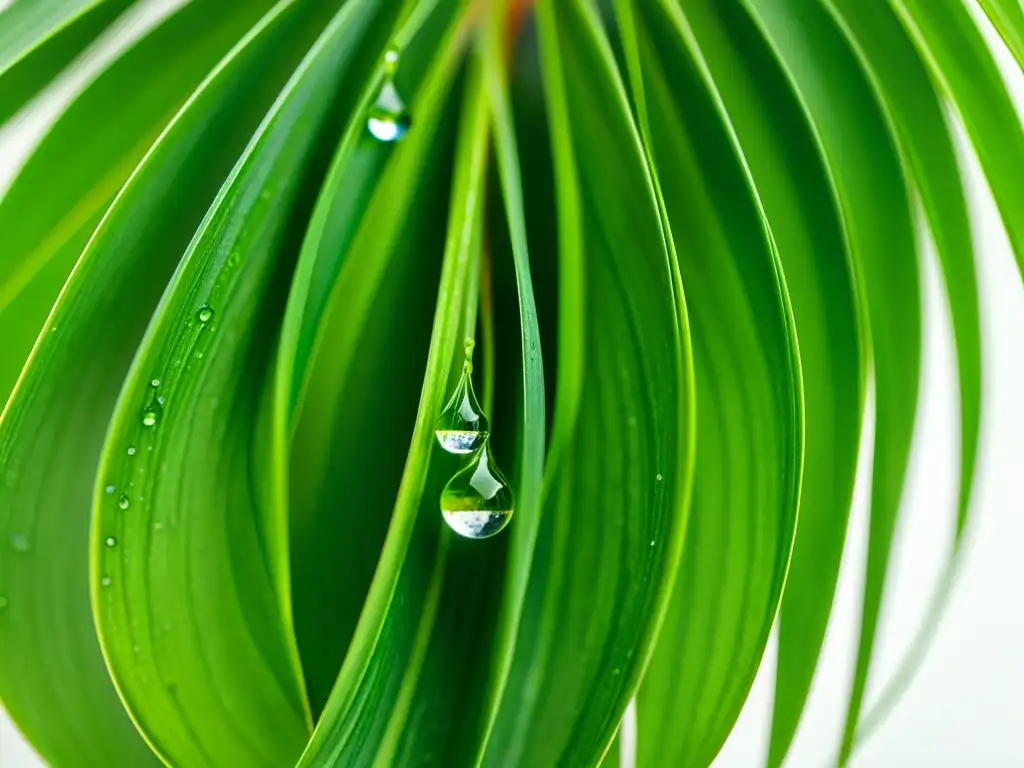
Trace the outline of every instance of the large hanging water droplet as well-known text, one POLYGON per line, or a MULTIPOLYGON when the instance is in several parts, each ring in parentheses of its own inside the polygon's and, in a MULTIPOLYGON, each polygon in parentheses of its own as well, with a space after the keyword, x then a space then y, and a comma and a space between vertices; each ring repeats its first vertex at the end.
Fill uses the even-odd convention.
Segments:
POLYGON ((473 389, 472 378, 473 365, 471 360, 473 345, 471 340, 466 341, 466 359, 462 374, 454 392, 435 424, 435 434, 444 450, 456 454, 466 454, 474 452, 482 446, 488 437, 489 425, 473 389))
POLYGON ((474 539, 482 539, 495 535, 507 526, 513 514, 514 501, 513 494, 506 480, 489 455, 488 447, 485 443, 472 463, 453 477, 446 486, 441 496, 440 505, 445 521, 459 535, 474 539))
POLYGON ((411 126, 411 116, 394 83, 394 76, 398 63, 398 51, 390 50, 385 56, 385 78, 374 104, 370 107, 367 122, 370 133, 379 140, 385 142, 394 142, 400 140, 408 131, 411 126))

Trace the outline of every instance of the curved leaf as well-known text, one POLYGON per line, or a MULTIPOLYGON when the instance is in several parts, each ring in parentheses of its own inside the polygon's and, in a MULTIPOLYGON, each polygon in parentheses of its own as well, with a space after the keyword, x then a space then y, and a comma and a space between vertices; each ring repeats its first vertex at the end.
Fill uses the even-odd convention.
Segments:
POLYGON ((914 425, 920 369, 921 343, 921 313, 915 237, 909 193, 894 138, 884 110, 857 58, 825 9, 815 0, 744 0, 754 19, 770 42, 804 102, 834 174, 866 310, 873 359, 876 412, 868 555, 858 654, 840 760, 848 758, 869 672, 886 575, 914 425))
MULTIPOLYGON (((277 31, 294 36, 294 43, 282 45, 280 37, 213 77, 138 171, 79 262, 0 420, 0 464, 7 482, 0 484, 0 529, 4 546, 0 556, 0 591, 7 603, 0 620, 0 692, 11 716, 47 759, 58 765, 145 765, 154 760, 118 702, 101 656, 89 603, 87 540, 92 491, 104 435, 124 374, 166 281, 224 177, 304 47, 301 16, 277 31), (11 552, 9 540, 28 543, 29 552, 11 552), (60 467, 59 482, 53 482, 53 467, 60 467)), ((196 55, 207 55, 229 29, 223 23, 210 28, 212 38, 194 37, 196 18, 190 14, 151 40, 158 50, 184 32, 193 33, 196 55)), ((55 289, 64 281, 61 274, 47 278, 55 289)), ((191 9, 209 18, 205 2, 191 9)), ((253 7, 233 15, 239 25, 253 7)))
MULTIPOLYGON (((666 214, 679 249, 682 280, 687 291, 694 344, 698 429, 693 510, 678 582, 638 702, 638 760, 642 764, 708 765, 735 722, 756 672, 781 598, 795 527, 803 451, 802 394, 792 315, 779 260, 748 170, 692 32, 678 7, 665 2, 660 8, 637 5, 632 30, 637 39, 634 93, 642 93, 649 113, 649 140, 664 194, 666 214), (714 211, 730 211, 727 222, 714 211)), ((688 3, 690 16, 708 12, 698 3, 688 3)))
POLYGON ((265 386, 272 362, 271 345, 298 244, 296 221, 304 225, 313 197, 303 190, 318 187, 324 169, 316 145, 353 114, 364 79, 377 62, 376 51, 362 56, 362 45, 390 30, 390 14, 378 4, 358 0, 343 7, 305 57, 238 162, 185 255, 135 359, 107 439, 96 501, 93 535, 94 598, 105 651, 128 708, 161 755, 174 762, 280 766, 298 757, 306 740, 309 714, 291 626, 289 596, 277 590, 287 579, 287 551, 268 505, 269 424, 265 386), (195 443, 220 445, 216 462, 194 448, 195 443), (220 726, 228 717, 235 726, 227 732, 220 726))
POLYGON ((664 612, 682 544, 690 482, 692 385, 685 311, 654 188, 608 41, 589 3, 540 0, 537 15, 554 148, 562 158, 556 166, 559 201, 580 214, 566 219, 559 236, 569 246, 566 265, 583 273, 571 276, 566 291, 571 300, 559 333, 559 355, 568 361, 568 371, 558 370, 560 395, 554 421, 566 425, 552 449, 545 482, 544 513, 510 671, 483 763, 490 765, 594 764, 605 754, 647 661, 664 612), (586 260, 577 261, 580 238, 586 260))
POLYGON ((958 363, 961 423, 959 496, 956 511, 956 534, 948 560, 922 625, 906 656, 857 731, 858 739, 867 736, 866 721, 877 724, 900 696, 927 649, 945 607, 968 521, 980 432, 982 379, 981 338, 978 286, 967 202, 958 164, 953 133, 941 101, 927 69, 892 9, 884 3, 870 5, 850 0, 828 0, 845 26, 876 86, 895 129, 901 153, 914 179, 936 246, 950 308, 958 363))

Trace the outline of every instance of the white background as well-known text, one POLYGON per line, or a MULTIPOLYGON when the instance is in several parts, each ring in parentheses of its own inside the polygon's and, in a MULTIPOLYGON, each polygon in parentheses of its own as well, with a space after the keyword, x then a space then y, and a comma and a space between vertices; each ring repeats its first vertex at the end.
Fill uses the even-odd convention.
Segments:
MULTIPOLYGON (((1024 767, 1024 490, 1024 289, 987 187, 973 159, 965 160, 978 246, 985 350, 984 425, 968 555, 937 638, 912 687, 888 721, 855 753, 853 768, 909 768, 914 766, 989 767, 1024 767)), ((867 706, 896 666, 919 623, 947 553, 953 527, 958 459, 958 406, 951 332, 940 279, 932 254, 924 254, 926 339, 919 427, 885 608, 867 706)), ((834 614, 810 701, 787 764, 791 768, 814 768, 832 763, 839 737, 855 650, 867 527, 867 473, 861 474, 834 614)), ((716 762, 714 768, 753 768, 764 763, 774 672, 774 639, 752 694, 736 728, 716 762)), ((0 710, 0 768, 36 768, 40 763, 0 710)), ((995 46, 1018 106, 1024 106, 1024 79, 1001 46, 995 46)))

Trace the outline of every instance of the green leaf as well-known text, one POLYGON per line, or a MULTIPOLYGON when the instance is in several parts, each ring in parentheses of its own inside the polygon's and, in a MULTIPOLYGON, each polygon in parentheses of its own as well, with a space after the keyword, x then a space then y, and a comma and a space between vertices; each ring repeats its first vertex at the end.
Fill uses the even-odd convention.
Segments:
MULTIPOLYGON (((0 350, 0 400, 5 402, 62 284, 88 240, 97 221, 167 123, 217 61, 272 2, 261 0, 233 9, 212 0, 192 0, 153 29, 138 20, 128 33, 101 37, 94 47, 93 65, 80 68, 70 84, 74 87, 58 101, 62 111, 43 122, 44 135, 0 201, 0 230, 5 233, 0 265, 0 330, 6 342, 0 350), (29 286, 38 298, 31 303, 21 302, 17 316, 6 309, 29 286), (43 292, 43 283, 31 284, 44 273, 49 292, 43 292), (125 88, 133 89, 133 98, 125 99, 125 88), (92 73, 83 79, 82 70, 92 73)), ((44 102, 38 111, 46 118, 51 107, 44 102)))
POLYGON ((96 12, 115 13, 128 5, 132 0, 16 0, 0 13, 0 77, 26 57, 81 19, 96 12))
MULTIPOLYGON (((290 530, 296 631, 314 713, 320 713, 335 682, 377 564, 405 460, 404 450, 373 451, 352 435, 373 435, 375 444, 408 447, 416 412, 435 297, 422 286, 436 284, 444 234, 435 224, 444 216, 446 200, 434 191, 407 195, 412 177, 443 178, 448 159, 437 140, 409 152, 403 147, 421 141, 411 136, 398 145, 382 143, 369 134, 363 115, 380 87, 380 72, 366 83, 362 108, 347 128, 322 189, 297 266, 282 330, 275 386, 275 449, 280 450, 277 511, 282 531, 290 530), (401 172, 386 170, 402 153, 413 156, 401 172), (351 514, 337 514, 341 499, 351 514)), ((396 26, 395 41, 403 43, 396 83, 403 97, 410 101, 415 129, 428 120, 432 108, 417 102, 426 74, 452 18, 452 4, 447 2, 439 13, 405 18, 396 26)), ((380 57, 386 40, 376 46, 380 57)), ((448 120, 439 132, 446 137, 448 120)))
MULTIPOLYGON (((635 35, 634 95, 649 113, 649 142, 664 195, 666 213, 678 248, 682 280, 687 292, 694 349, 697 408, 697 444, 693 509, 678 582, 638 700, 639 764, 708 765, 738 717, 762 655, 781 597, 795 527, 803 451, 802 395, 795 335, 785 282, 757 193, 692 31, 678 7, 666 2, 659 7, 636 5, 634 23, 623 23, 623 36, 635 35), (715 213, 729 210, 728 220, 715 213)), ((691 2, 687 13, 702 11, 691 2)))
MULTIPOLYGON (((157 302, 192 235, 238 155, 320 25, 323 10, 285 2, 268 22, 266 33, 231 54, 169 128, 121 194, 79 262, 0 421, 0 461, 7 481, 0 486, 0 529, 4 546, 0 563, 0 592, 8 602, 0 619, 0 690, 10 715, 48 760, 57 765, 143 765, 155 762, 118 702, 101 656, 89 602, 87 533, 97 466, 109 419, 131 359, 157 302), (12 536, 27 536, 31 549, 12 558, 8 543, 12 536)), ((190 16, 154 41, 158 51, 187 31, 197 54, 211 51, 211 39, 195 36, 196 17, 190 16)), ((209 20, 209 8, 202 2, 192 10, 209 20)), ((228 30, 217 24, 210 32, 218 39, 228 30)), ((254 9, 234 16, 237 25, 254 9)))
MULTIPOLYGON (((855 289, 832 180, 792 89, 758 32, 736 12, 724 12, 710 2, 686 2, 686 19, 749 166, 785 270, 786 282, 799 335, 804 401, 805 450, 797 533, 781 613, 779 668, 776 687, 776 730, 793 733, 811 680, 825 631, 839 569, 855 473, 864 390, 855 289)), ((671 755, 670 743, 681 749, 693 705, 675 706, 672 716, 663 713, 670 705, 660 702, 642 712, 640 719, 667 733, 668 742, 657 745, 671 755)), ((689 647, 682 639, 676 646, 689 647)))
POLYGON ((1024 275, 1024 210, 1019 203, 1024 197, 1024 178, 1016 171, 1024 161, 1024 130, 987 44, 962 3, 937 3, 914 0, 889 0, 935 78, 963 121, 990 186, 1005 226, 1019 267, 1024 275))
MULTIPOLYGON (((128 4, 127 0, 109 1, 97 4, 39 43, 36 47, 0 73, 0 125, 2 125, 36 94, 68 67, 82 51, 106 29, 128 4)), ((4 15, 0 13, 0 29, 3 29, 4 15)))
POLYGON ((559 199, 570 213, 560 224, 559 239, 568 246, 560 273, 567 276, 565 313, 559 316, 559 365, 554 434, 546 476, 542 524, 510 670, 484 762, 488 765, 596 764, 606 752, 651 651, 682 547, 692 454, 692 385, 685 312, 673 257, 660 217, 656 193, 609 44, 593 11, 583 3, 539 2, 537 13, 559 199))
POLYGON ((363 0, 345 5, 307 54, 233 170, 176 272, 131 369, 108 436, 97 494, 93 542, 94 594, 101 636, 115 678, 132 714, 161 756, 175 763, 282 765, 299 757, 308 735, 308 709, 291 623, 287 549, 268 501, 276 495, 267 482, 271 457, 265 383, 272 372, 274 336, 302 231, 325 167, 314 148, 322 138, 332 138, 340 122, 352 119, 364 79, 379 61, 376 51, 363 52, 362 45, 390 29, 392 17, 385 7, 363 0), (217 443, 216 460, 193 447, 217 443), (219 724, 230 716, 237 726, 227 733, 219 724), (131 513, 125 513, 120 492, 131 500, 131 513))
POLYGON ((859 647, 840 759, 845 762, 851 748, 870 667, 885 579, 913 431, 920 369, 921 341, 920 292, 912 212, 904 172, 886 113, 856 56, 827 12, 816 0, 749 0, 746 4, 800 93, 834 174, 866 314, 874 366, 875 422, 869 541, 859 647))
POLYGON ((958 166, 953 134, 940 98, 927 69, 892 9, 886 4, 869 5, 850 0, 831 0, 831 5, 845 26, 874 82, 893 125, 904 162, 911 173, 933 236, 945 280, 958 362, 961 422, 959 495, 956 510, 956 533, 945 568, 921 626, 900 666, 858 728, 857 737, 863 740, 871 727, 879 723, 905 689, 929 645, 945 606, 959 559, 969 512, 979 441, 982 381, 981 338, 978 288, 968 208, 958 166))
POLYGON ((1024 12, 1018 0, 978 0, 979 4, 983 9, 1017 61, 1020 66, 1024 67, 1024 12))

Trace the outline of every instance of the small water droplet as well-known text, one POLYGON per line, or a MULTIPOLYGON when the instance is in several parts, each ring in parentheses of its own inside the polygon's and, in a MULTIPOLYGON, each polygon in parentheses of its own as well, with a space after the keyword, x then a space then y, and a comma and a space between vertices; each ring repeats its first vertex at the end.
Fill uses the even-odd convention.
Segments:
POLYGON ((660 482, 663 478, 661 474, 660 473, 656 475, 656 480, 660 482))
POLYGON ((158 388, 161 384, 161 382, 159 378, 154 378, 151 382, 151 386, 154 388, 158 388))
POLYGON ((163 523, 159 522, 155 522, 153 525, 154 530, 162 530, 163 528, 163 523))
POLYGON ((152 427, 156 425, 159 419, 160 409, 159 404, 155 403, 147 407, 143 413, 142 424, 147 427, 152 427))
POLYGON ((395 142, 404 137, 411 126, 411 117, 404 101, 395 86, 394 77, 398 67, 399 53, 393 49, 385 53, 384 70, 384 81, 374 103, 369 110, 367 123, 370 133, 381 142, 395 142))
POLYGON ((111 495, 116 491, 115 486, 111 484, 112 485, 107 485, 105 488, 105 492, 107 495, 111 495))
POLYGON ((101 585, 104 587, 108 587, 111 585, 112 581, 110 577, 109 576, 105 576, 101 578, 101 585))
POLYGON ((653 539, 650 543, 650 544, 653 548, 655 546, 655 542, 653 539))
POLYGON ((466 341, 466 356, 462 373, 455 390, 435 424, 435 434, 442 448, 450 453, 459 454, 466 454, 474 452, 485 442, 488 436, 489 425, 473 389, 472 378, 472 358, 473 344, 471 340, 466 341))
POLYGON ((135 455, 136 451, 136 449, 134 445, 130 445, 127 449, 127 453, 130 457, 131 456, 135 455))
POLYGON ((119 498, 117 503, 119 508, 123 510, 127 510, 130 506, 130 501, 129 497, 125 494, 121 494, 119 498))
POLYGON ((456 533, 467 538, 482 539, 495 535, 507 526, 513 514, 514 501, 513 494, 502 474, 489 455, 489 450, 485 441, 478 455, 471 464, 451 478, 441 495, 440 504, 445 521, 456 533))
POLYGON ((197 315, 198 320, 203 323, 207 323, 212 320, 215 314, 214 309, 208 306, 203 306, 198 310, 197 315))
POLYGON ((109 548, 115 548, 117 545, 117 539, 112 536, 108 536, 105 541, 105 545, 109 548))
POLYGON ((9 536, 9 544, 14 551, 20 553, 26 553, 30 551, 31 547, 31 543, 27 535, 20 533, 14 533, 9 536))

